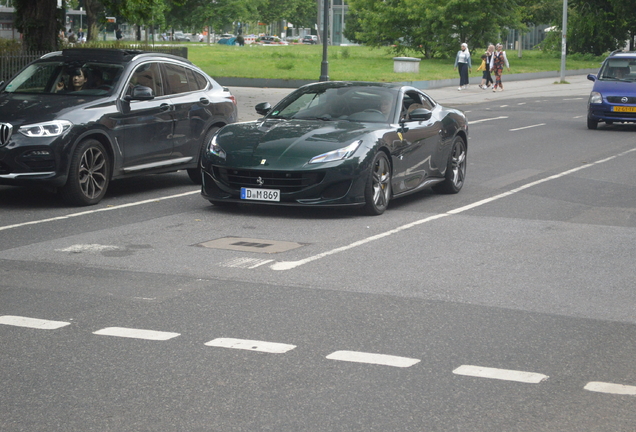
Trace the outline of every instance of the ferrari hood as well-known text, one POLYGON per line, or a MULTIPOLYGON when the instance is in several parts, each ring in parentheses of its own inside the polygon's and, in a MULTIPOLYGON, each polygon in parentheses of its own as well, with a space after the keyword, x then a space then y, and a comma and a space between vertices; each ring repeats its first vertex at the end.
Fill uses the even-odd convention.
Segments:
POLYGON ((226 165, 237 167, 264 166, 276 167, 277 169, 298 167, 306 165, 311 158, 318 155, 345 147, 355 141, 363 138, 376 130, 369 128, 368 124, 344 121, 304 120, 281 120, 273 119, 271 120, 232 124, 223 128, 217 137, 217 144, 224 149, 227 155, 226 165))

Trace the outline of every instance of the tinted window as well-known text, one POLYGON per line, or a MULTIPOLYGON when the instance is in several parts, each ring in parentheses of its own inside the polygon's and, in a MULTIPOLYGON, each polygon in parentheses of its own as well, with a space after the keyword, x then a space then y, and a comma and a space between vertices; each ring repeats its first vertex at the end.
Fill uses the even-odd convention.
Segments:
POLYGON ((195 71, 191 69, 186 69, 186 72, 189 85, 191 91, 204 90, 207 86, 207 81, 200 74, 195 71))
POLYGON ((164 92, 161 77, 160 69, 158 63, 145 63, 136 68, 131 77, 128 87, 127 94, 131 94, 133 86, 143 86, 151 88, 155 96, 163 96, 164 92))
POLYGON ((168 94, 176 94, 188 92, 190 91, 190 87, 188 81, 186 69, 182 66, 171 64, 165 64, 166 79, 168 88, 168 94))

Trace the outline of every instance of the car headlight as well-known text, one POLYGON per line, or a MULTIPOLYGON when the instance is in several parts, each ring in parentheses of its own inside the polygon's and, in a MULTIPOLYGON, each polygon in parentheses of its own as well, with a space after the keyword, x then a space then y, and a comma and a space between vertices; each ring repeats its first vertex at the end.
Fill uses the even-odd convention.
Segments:
POLYGON ((217 142, 217 136, 219 135, 214 135, 214 136, 210 141, 209 145, 208 146, 208 151, 214 155, 219 157, 223 159, 226 159, 226 153, 222 148, 217 142))
POLYGON ((346 147, 329 152, 313 157, 309 162, 310 164, 317 163, 321 163, 334 161, 341 160, 351 157, 360 145, 362 143, 362 139, 354 142, 346 147))
POLYGON ((603 99, 601 93, 597 92, 591 92, 589 99, 589 103, 599 104, 603 102, 603 99))
POLYGON ((45 122, 21 126, 18 131, 28 137, 51 137, 58 136, 70 129, 73 124, 69 121, 63 120, 55 120, 57 121, 45 122))

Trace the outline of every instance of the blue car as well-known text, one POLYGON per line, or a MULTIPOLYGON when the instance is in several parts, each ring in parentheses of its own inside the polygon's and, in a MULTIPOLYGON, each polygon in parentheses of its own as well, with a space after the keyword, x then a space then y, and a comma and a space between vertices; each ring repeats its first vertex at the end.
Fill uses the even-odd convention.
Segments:
POLYGON ((604 61, 597 75, 590 74, 587 78, 595 83, 589 98, 588 105, 587 125, 589 129, 597 129, 598 123, 603 122, 608 125, 616 123, 636 122, 636 52, 629 52, 615 51, 604 61))

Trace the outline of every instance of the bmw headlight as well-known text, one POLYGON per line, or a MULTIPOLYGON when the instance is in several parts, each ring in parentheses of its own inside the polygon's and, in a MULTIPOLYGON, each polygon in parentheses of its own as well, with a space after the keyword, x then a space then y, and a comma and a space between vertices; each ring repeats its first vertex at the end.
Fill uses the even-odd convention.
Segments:
POLYGON ((603 102, 603 101, 601 93, 597 92, 591 92, 589 100, 589 103, 599 104, 603 102))
POLYGON ((18 131, 28 137, 51 137, 58 136, 70 129, 73 124, 69 121, 63 120, 57 120, 55 121, 39 123, 21 126, 18 131))
POLYGON ((214 135, 214 136, 211 140, 208 146, 208 151, 212 154, 223 159, 226 159, 226 153, 217 142, 217 136, 219 135, 214 135))
POLYGON ((313 157, 309 162, 310 164, 317 163, 321 163, 341 160, 346 159, 352 156, 362 142, 362 139, 354 142, 346 147, 329 152, 313 157))

